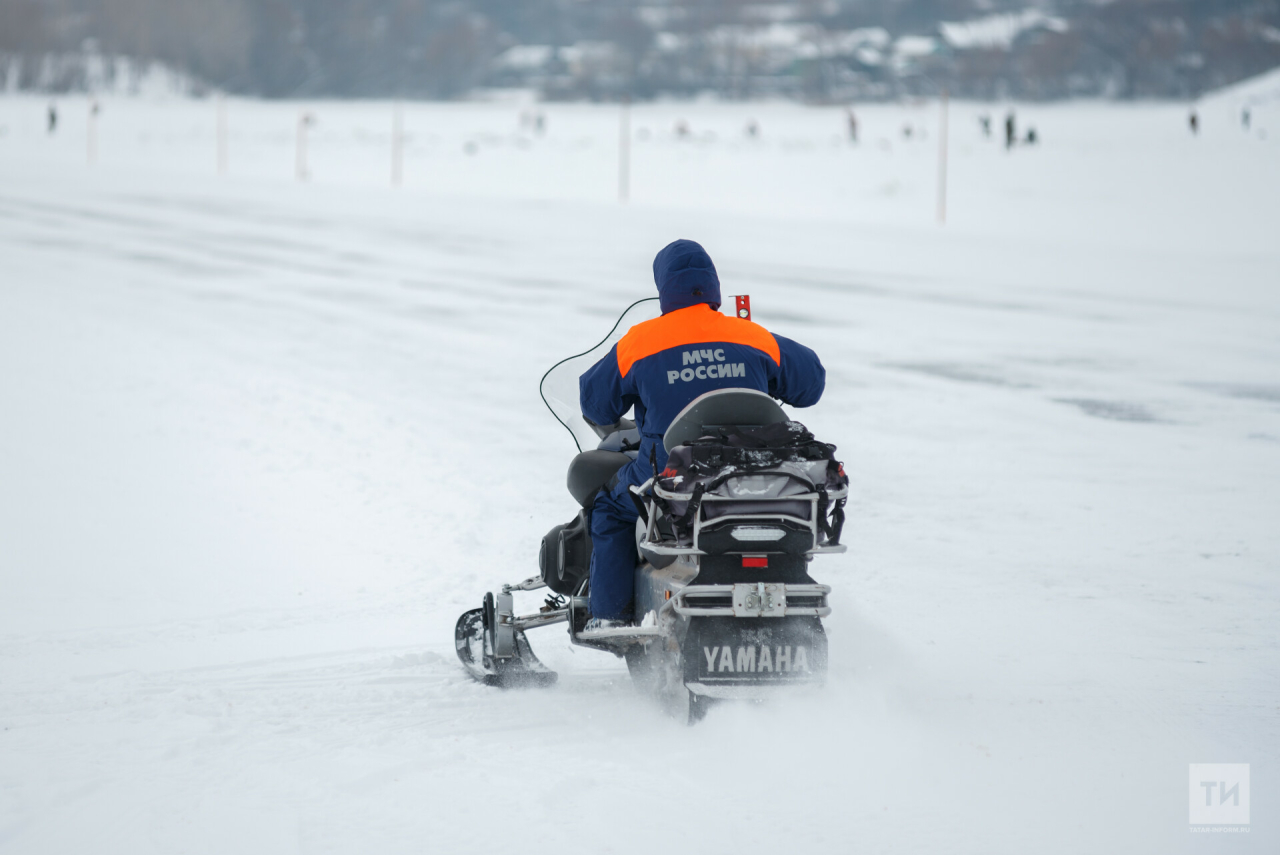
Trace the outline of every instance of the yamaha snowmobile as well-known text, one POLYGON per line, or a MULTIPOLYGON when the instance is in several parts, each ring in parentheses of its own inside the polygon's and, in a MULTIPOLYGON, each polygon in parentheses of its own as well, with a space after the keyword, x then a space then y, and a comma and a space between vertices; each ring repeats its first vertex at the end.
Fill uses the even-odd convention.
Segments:
POLYGON ((560 362, 542 378, 543 400, 580 446, 568 469, 567 486, 579 509, 570 522, 553 527, 541 541, 538 574, 485 595, 481 607, 461 614, 454 632, 458 656, 473 678, 501 687, 550 685, 557 676, 534 655, 526 633, 537 627, 565 623, 571 643, 623 656, 636 684, 676 706, 687 704, 689 721, 698 721, 712 704, 728 699, 762 700, 777 692, 823 684, 827 667, 827 642, 821 619, 830 614, 828 586, 817 583, 808 573, 813 556, 846 551, 840 540, 849 481, 831 446, 818 441, 766 394, 749 389, 719 389, 696 398, 673 421, 662 439, 669 458, 665 469, 631 491, 637 508, 634 625, 587 629, 591 512, 595 497, 639 453, 640 431, 627 418, 612 426, 595 426, 576 413, 577 376, 612 346, 611 336, 652 314, 651 301, 641 301, 625 311, 609 336, 592 350, 560 362), (516 614, 514 595, 546 588, 552 592, 538 612, 516 614))

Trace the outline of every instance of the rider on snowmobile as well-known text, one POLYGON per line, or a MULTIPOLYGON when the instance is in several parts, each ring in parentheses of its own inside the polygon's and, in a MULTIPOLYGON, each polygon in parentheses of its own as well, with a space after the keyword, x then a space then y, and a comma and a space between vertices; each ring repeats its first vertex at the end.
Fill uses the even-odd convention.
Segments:
POLYGON ((623 625, 630 617, 637 553, 633 531, 638 514, 627 488, 644 483, 653 475, 652 461, 661 469, 668 458, 661 439, 674 418, 699 395, 721 388, 745 388, 764 392, 795 408, 815 405, 825 388, 825 370, 814 351, 745 319, 726 316, 717 311, 721 303, 720 284, 714 264, 702 246, 691 240, 676 240, 658 253, 653 264, 662 316, 636 325, 598 362, 579 378, 581 414, 598 426, 615 425, 634 405, 634 419, 642 437, 638 458, 620 470, 614 482, 596 496, 591 516, 590 611, 588 630, 623 625))

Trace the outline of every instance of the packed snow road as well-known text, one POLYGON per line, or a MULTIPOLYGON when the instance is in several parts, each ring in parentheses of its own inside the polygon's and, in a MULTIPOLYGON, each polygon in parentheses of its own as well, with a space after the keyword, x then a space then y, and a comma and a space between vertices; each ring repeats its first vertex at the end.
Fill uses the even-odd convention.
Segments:
MULTIPOLYGON (((379 154, 345 138, 318 139, 310 186, 268 174, 289 149, 289 105, 243 105, 251 162, 217 182, 197 159, 196 104, 107 104, 98 166, 86 170, 71 142, 21 130, 43 104, 13 99, 0 104, 0 378, 0 851, 29 853, 593 851, 1274 852, 1280 748, 1280 375, 1276 147, 1224 134, 1185 140, 1176 108, 1042 108, 1042 148, 1006 154, 979 139, 971 108, 956 108, 951 225, 932 224, 932 146, 873 145, 922 113, 909 107, 866 111, 863 148, 832 145, 821 110, 757 108, 765 139, 756 149, 715 137, 687 147, 658 133, 636 152, 636 204, 619 208, 594 182, 612 167, 613 112, 598 107, 550 110, 549 138, 459 154, 445 145, 498 122, 498 107, 420 108, 437 133, 408 164, 441 176, 438 186, 376 187, 379 154), (537 400, 537 378, 555 359, 594 344, 628 302, 651 292, 651 255, 675 236, 701 240, 718 262, 726 294, 750 292, 758 321, 817 350, 829 370, 824 402, 796 416, 839 448, 853 479, 847 553, 814 569, 833 589, 830 686, 821 694, 759 707, 720 709, 691 729, 635 693, 620 661, 569 646, 560 629, 535 630, 530 641, 562 680, 553 690, 498 692, 469 682, 452 653, 452 621, 488 588, 532 574, 540 535, 574 513, 562 479, 573 445, 537 400), (1187 831, 1188 762, 1251 763, 1252 833, 1208 836, 1187 831)), ((330 105, 321 122, 359 127, 370 107, 330 105)), ((732 128, 732 107, 705 107, 707 123, 732 128)), ((669 108, 651 107, 634 121, 664 128, 669 108)))

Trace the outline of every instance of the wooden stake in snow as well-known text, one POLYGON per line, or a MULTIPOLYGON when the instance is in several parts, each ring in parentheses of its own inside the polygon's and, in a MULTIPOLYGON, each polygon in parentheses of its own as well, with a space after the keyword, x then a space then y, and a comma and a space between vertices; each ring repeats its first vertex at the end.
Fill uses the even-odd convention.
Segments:
POLYGON ((948 108, 949 92, 944 88, 941 95, 939 137, 939 153, 937 197, 937 216, 940 224, 945 224, 946 220, 947 170, 948 128, 948 108))
POLYGON ((299 114, 297 133, 296 166, 296 176, 299 181, 308 181, 310 176, 307 159, 307 136, 309 128, 316 122, 313 115, 307 112, 299 114))
POLYGON ((403 174, 403 124, 401 107, 398 103, 394 106, 393 119, 392 142, 391 182, 393 187, 401 187, 403 174))
POLYGON ((94 98, 90 103, 88 114, 86 144, 87 163, 91 166, 95 164, 97 147, 96 143, 97 129, 97 118, 100 111, 99 103, 94 98))
POLYGON ((219 93, 217 100, 216 129, 217 171, 219 175, 225 175, 228 168, 228 135, 225 96, 219 93))
POLYGON ((618 198, 621 203, 627 202, 629 197, 630 169, 630 96, 624 96, 621 107, 619 133, 619 155, 618 198))

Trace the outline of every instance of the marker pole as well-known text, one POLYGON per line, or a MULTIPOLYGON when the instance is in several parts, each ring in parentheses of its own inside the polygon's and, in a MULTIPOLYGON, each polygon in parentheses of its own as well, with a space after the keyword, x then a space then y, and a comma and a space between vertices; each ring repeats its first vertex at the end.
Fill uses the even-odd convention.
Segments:
POLYGON ((306 137, 309 120, 309 115, 304 112, 299 114, 297 122, 297 132, 295 170, 297 181, 304 182, 308 180, 307 155, 306 147, 307 141, 306 137))
POLYGON ((219 93, 217 101, 216 128, 217 170, 219 175, 225 175, 228 169, 228 134, 225 96, 219 93))
POLYGON ((91 101, 88 112, 86 147, 87 165, 92 166, 96 163, 97 143, 97 120, 99 109, 98 103, 95 99, 91 101))
POLYGON ((630 171, 630 145, 631 141, 630 122, 630 95, 623 97, 620 115, 619 136, 619 155, 618 196, 620 204, 629 200, 630 171))
POLYGON ((946 219, 948 137, 948 108, 949 94, 947 90, 943 88, 940 107, 939 146, 938 159, 937 216, 939 224, 945 224, 946 219))
POLYGON ((401 106, 398 102, 394 108, 393 118, 392 149, 391 182, 393 187, 401 186, 403 178, 403 123, 401 106))

